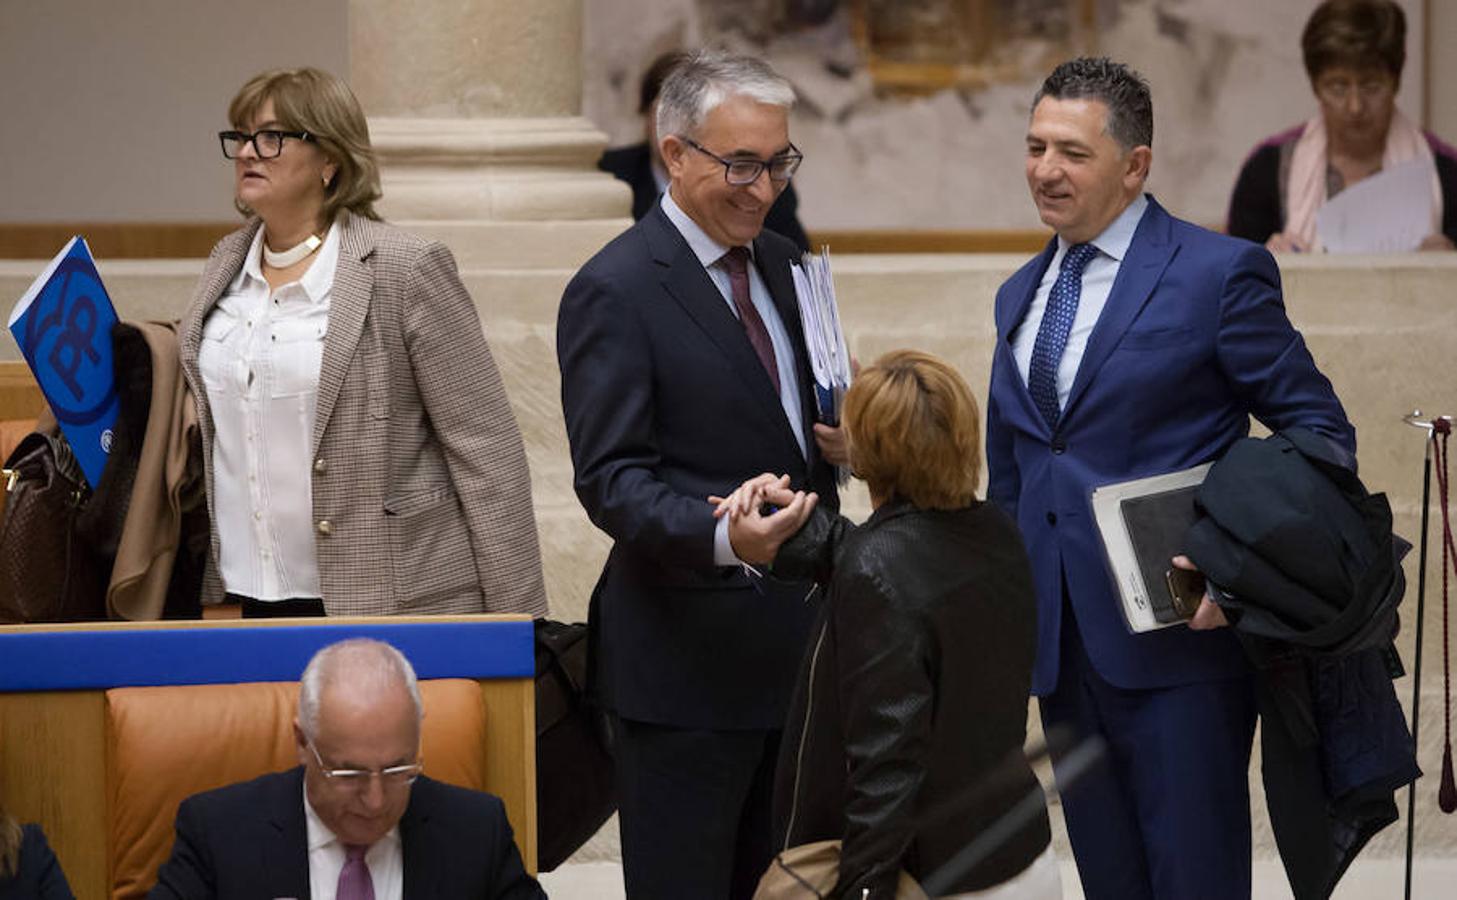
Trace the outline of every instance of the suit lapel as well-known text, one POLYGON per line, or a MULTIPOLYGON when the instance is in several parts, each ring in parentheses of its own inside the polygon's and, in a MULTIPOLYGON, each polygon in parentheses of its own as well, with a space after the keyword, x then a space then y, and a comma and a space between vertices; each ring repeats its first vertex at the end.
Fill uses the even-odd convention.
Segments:
POLYGON ((430 782, 421 777, 413 787, 409 803, 399 825, 401 842, 403 871, 403 897, 440 897, 439 879, 442 866, 437 854, 432 852, 439 840, 433 835, 433 825, 427 809, 428 804, 420 800, 422 789, 430 790, 430 782))
POLYGON ((1039 286, 1057 249, 1057 238, 1055 234, 1040 255, 1021 271, 1022 280, 1013 282, 1008 293, 1009 301, 1006 307, 997 310, 997 344, 994 352, 1001 357, 1001 369, 1006 372, 1026 416, 1039 428, 1046 430, 1048 426, 1045 419, 1037 408, 1021 375, 1012 350, 1012 336, 1025 318, 1039 286))
POLYGON ((1019 324, 1024 320, 1036 293, 1037 288, 1046 272, 1057 249, 1057 239, 1055 235, 1034 262, 1021 271, 1025 277, 1021 282, 1013 285, 1012 300, 1005 309, 998 309, 998 318, 997 325, 999 344, 1004 345, 1009 349, 1012 336, 1019 324))
POLYGON ((1078 400, 1086 391, 1090 382, 1147 303, 1178 249, 1172 238, 1171 224, 1167 213, 1150 197, 1149 206, 1135 232, 1103 310, 1091 333, 1064 409, 1064 419, 1070 416, 1078 400))
POLYGON ((315 456, 358 344, 372 297, 374 282, 372 270, 366 261, 375 248, 374 235, 369 221, 347 213, 343 220, 338 261, 330 296, 328 323, 320 370, 316 413, 312 431, 311 456, 315 456))
POLYGON ((200 303, 195 314, 188 319, 185 329, 180 333, 181 348, 183 359, 195 361, 199 353, 204 323, 212 309, 228 286, 242 268, 249 248, 261 224, 261 220, 254 218, 241 229, 225 237, 220 243, 204 272, 204 280, 199 289, 200 303))
POLYGON ((814 440, 812 427, 817 418, 813 373, 808 354, 798 302, 790 267, 795 258, 776 255, 765 240, 755 240, 755 255, 760 271, 791 341, 791 349, 795 356, 795 370, 798 377, 801 406, 801 429, 806 438, 809 461, 812 467, 817 456, 817 446, 814 440))
POLYGON ((206 391, 203 387, 199 363, 202 334, 207 317, 231 282, 242 268, 249 248, 261 224, 261 220, 254 218, 241 229, 225 237, 210 257, 204 271, 198 297, 179 329, 180 362, 194 389, 193 393, 199 412, 199 422, 205 443, 211 443, 211 415, 206 391))
POLYGON ((269 887, 265 896, 294 897, 305 900, 311 896, 306 825, 304 809, 303 768, 296 768, 270 783, 271 794, 267 803, 266 815, 269 827, 264 829, 265 840, 258 849, 260 857, 259 879, 269 887))
MULTIPOLYGON (((664 268, 661 283, 687 314, 729 360, 739 384, 754 397, 756 407, 764 411, 784 440, 790 441, 796 455, 800 454, 799 445, 792 432, 775 388, 748 339, 743 327, 696 256, 660 207, 655 208, 644 221, 655 261, 664 268)), ((775 297, 776 305, 783 309, 781 299, 775 297)))

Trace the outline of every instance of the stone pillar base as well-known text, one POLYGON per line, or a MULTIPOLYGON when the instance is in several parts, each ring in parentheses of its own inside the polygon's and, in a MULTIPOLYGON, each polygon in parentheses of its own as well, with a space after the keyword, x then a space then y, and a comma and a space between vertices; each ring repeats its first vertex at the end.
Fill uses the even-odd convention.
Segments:
POLYGON ((627 189, 595 166, 607 138, 583 117, 500 119, 420 119, 382 118, 370 120, 371 135, 381 161, 385 208, 393 219, 499 220, 532 221, 619 218, 628 211, 627 189))
POLYGON ((508 268, 574 268, 627 226, 631 200, 627 186, 594 167, 607 139, 584 117, 460 119, 386 117, 370 119, 371 138, 380 158, 384 196, 378 207, 383 216, 401 227, 439 239, 452 248, 463 267, 508 268))

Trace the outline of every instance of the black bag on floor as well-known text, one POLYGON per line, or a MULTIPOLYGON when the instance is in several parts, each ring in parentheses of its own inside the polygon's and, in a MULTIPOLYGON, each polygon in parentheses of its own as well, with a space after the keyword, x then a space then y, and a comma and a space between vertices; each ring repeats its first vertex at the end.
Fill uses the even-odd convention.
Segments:
POLYGON ((536 736, 538 837, 538 870, 546 873, 556 868, 600 829, 616 809, 609 733, 604 716, 586 695, 589 643, 587 626, 539 619, 535 623, 536 736))

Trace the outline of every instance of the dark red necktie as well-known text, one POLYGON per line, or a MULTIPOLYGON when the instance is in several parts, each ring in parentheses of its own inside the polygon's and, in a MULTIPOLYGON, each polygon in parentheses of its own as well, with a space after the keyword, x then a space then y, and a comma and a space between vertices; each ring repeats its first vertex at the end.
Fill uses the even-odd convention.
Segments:
POLYGON ((778 393, 780 387, 776 358, 770 336, 758 311, 751 300, 748 272, 749 250, 740 246, 731 248, 720 260, 730 277, 732 299, 748 338, 778 393))

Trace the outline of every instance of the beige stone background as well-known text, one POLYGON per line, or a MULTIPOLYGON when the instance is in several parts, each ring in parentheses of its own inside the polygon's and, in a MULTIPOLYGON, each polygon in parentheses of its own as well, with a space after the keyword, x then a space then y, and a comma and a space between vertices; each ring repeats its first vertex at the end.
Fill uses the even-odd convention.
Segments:
MULTIPOLYGON (((609 134, 627 140, 634 125, 603 85, 620 93, 663 34, 698 40, 709 0, 540 0, 536 2, 419 0, 258 0, 246 7, 179 0, 57 0, 47 3, 0 0, 0 224, 53 221, 209 221, 229 218, 229 174, 213 139, 227 99, 244 77, 265 66, 307 61, 350 73, 385 161, 386 216, 450 244, 477 303, 527 441, 553 615, 580 619, 607 546, 575 503, 561 417, 554 349, 555 303, 576 265, 626 224, 627 191, 591 168, 609 134)), ((1392 497, 1399 532, 1415 539, 1418 529, 1423 436, 1399 422, 1414 407, 1457 414, 1457 380, 1448 367, 1457 331, 1457 255, 1283 260, 1289 308, 1357 424, 1366 483, 1392 497)), ((1309 89, 1291 73, 1289 43, 1311 3, 1249 0, 1123 0, 1102 49, 1134 60, 1156 81, 1159 191, 1174 211, 1201 221, 1219 221, 1237 157, 1263 135, 1309 114, 1309 89), (1215 106, 1198 106, 1200 73, 1223 72, 1215 106), (1191 23, 1181 43, 1166 33, 1172 20, 1191 23)), ((978 98, 932 98, 901 109, 868 105, 862 129, 839 134, 803 116, 792 125, 815 163, 801 187, 810 228, 888 226, 1009 227, 1032 225, 1017 160, 1030 84, 994 87, 978 98), (908 148, 948 147, 941 157, 907 156, 908 148), (956 118, 969 108, 983 109, 983 119, 956 118)), ((840 256, 836 273, 850 345, 863 360, 898 346, 920 346, 950 358, 984 397, 994 289, 1022 260, 1007 256, 840 256)), ((1420 759, 1429 776, 1418 784, 1418 897, 1451 897, 1457 826, 1435 809, 1441 700, 1438 570, 1430 567, 1420 759)), ((185 306, 201 261, 101 261, 101 270, 123 317, 172 318, 185 306)), ((1457 4, 1420 4, 1431 19, 1433 121, 1451 137, 1457 109, 1457 4)), ((1338 897, 1395 897, 1404 830, 1393 825, 1365 851, 1338 897)), ((1257 896, 1282 897, 1255 769, 1256 857, 1267 877, 1257 896)), ((0 261, 0 302, 20 295, 43 261, 0 261)), ((1412 665, 1416 573, 1413 553, 1401 650, 1412 665)), ((802 85, 821 91, 794 54, 776 45, 765 48, 802 85)), ((610 827, 579 859, 613 860, 617 841, 610 827)), ((1396 684, 1405 703, 1412 689, 1409 677, 1396 684)), ((863 490, 848 505, 864 512, 863 490)))
MULTIPOLYGON (((1025 196, 1020 167, 1029 103, 1041 78, 1031 77, 972 91, 944 91, 925 98, 877 97, 863 56, 850 37, 844 1, 838 14, 820 27, 765 35, 764 18, 780 4, 770 0, 617 0, 585 4, 584 111, 619 144, 641 140, 636 88, 646 63, 663 50, 712 42, 763 55, 792 80, 802 100, 792 122, 792 137, 807 157, 796 178, 803 220, 808 229, 911 228, 1031 228, 1039 223, 1025 196)), ((1087 49, 1129 62, 1150 79, 1155 105, 1155 160, 1149 188, 1169 207, 1200 223, 1221 224, 1238 167, 1255 142, 1314 115, 1314 103, 1299 55, 1299 34, 1316 0, 1101 0, 1096 4, 1098 27, 1087 49)), ((1425 8, 1422 0, 1401 0, 1409 23, 1408 56, 1399 104, 1417 119, 1423 110, 1425 8)), ((1457 138, 1457 110, 1434 125, 1450 138, 1457 138)), ((1044 45, 1028 42, 1026 53, 1040 52, 1044 45)))

